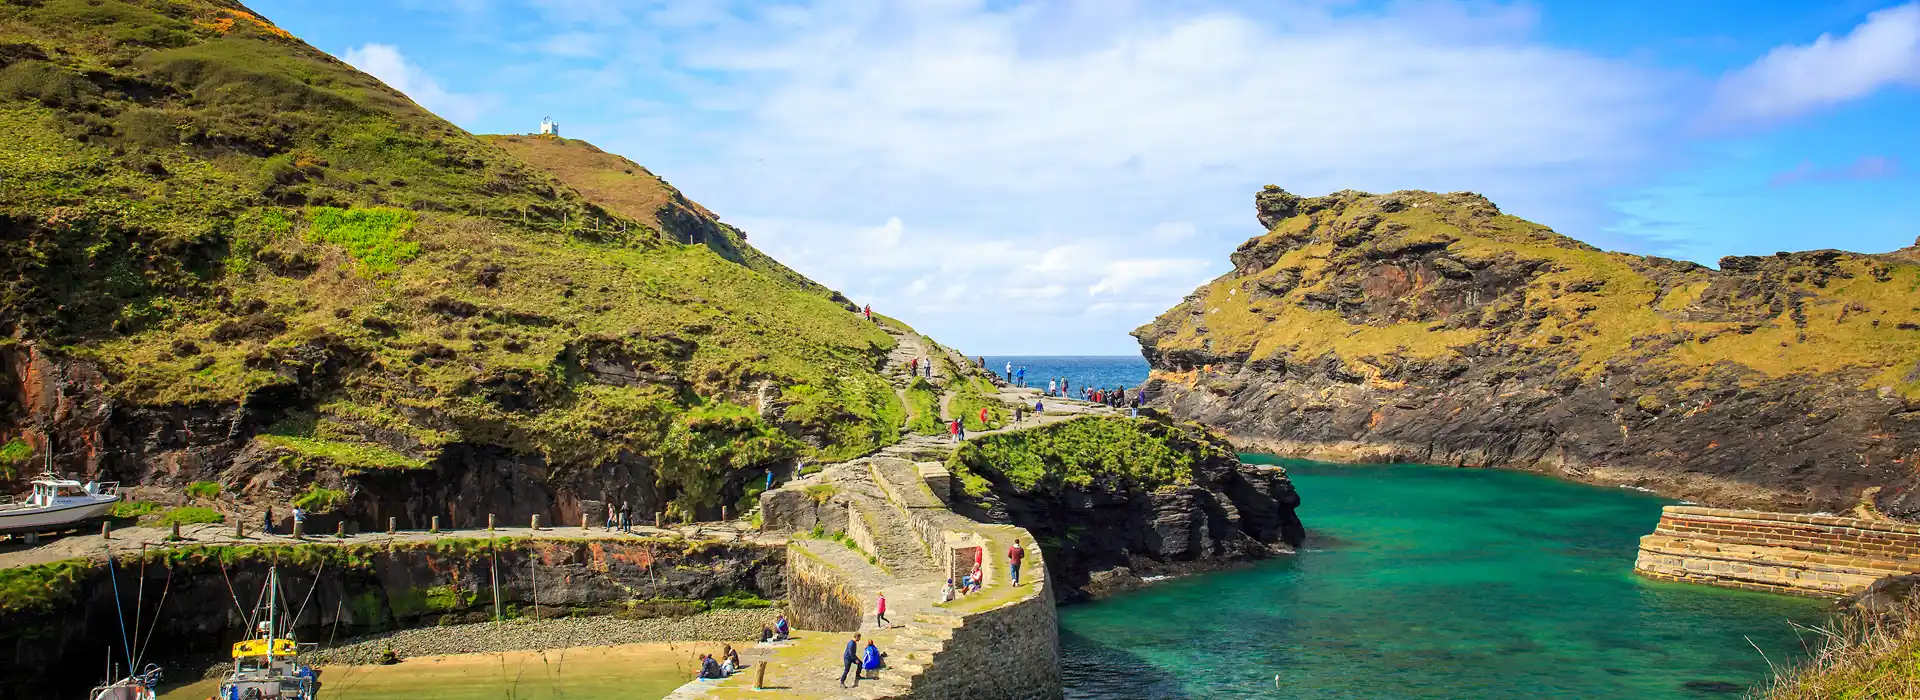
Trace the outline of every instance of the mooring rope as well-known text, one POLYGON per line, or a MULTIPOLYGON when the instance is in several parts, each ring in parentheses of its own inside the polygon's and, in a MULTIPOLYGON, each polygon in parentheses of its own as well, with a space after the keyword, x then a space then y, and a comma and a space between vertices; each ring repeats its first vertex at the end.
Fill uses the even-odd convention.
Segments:
POLYGON ((126 653, 128 664, 128 672, 131 673, 135 670, 133 660, 133 649, 128 640, 126 625, 120 594, 117 584, 117 575, 110 545, 103 545, 107 552, 107 566, 109 570, 113 593, 115 597, 117 619, 126 653))
POLYGON ((229 576, 226 568, 224 562, 216 558, 216 561, 219 565, 225 584, 229 591, 230 596, 236 607, 236 613, 241 617, 246 620, 247 628, 250 632, 252 623, 249 614, 237 598, 237 592, 234 587, 229 576))
POLYGON ((315 577, 298 611, 294 616, 291 625, 297 625, 301 616, 311 599, 319 581, 324 571, 324 559, 316 569, 315 577))
POLYGON ((148 630, 147 636, 140 646, 140 652, 136 658, 145 659, 145 651, 150 645, 153 636, 159 625, 160 616, 164 608, 164 604, 170 591, 172 572, 172 566, 167 567, 167 579, 163 589, 162 595, 156 608, 155 620, 148 630))

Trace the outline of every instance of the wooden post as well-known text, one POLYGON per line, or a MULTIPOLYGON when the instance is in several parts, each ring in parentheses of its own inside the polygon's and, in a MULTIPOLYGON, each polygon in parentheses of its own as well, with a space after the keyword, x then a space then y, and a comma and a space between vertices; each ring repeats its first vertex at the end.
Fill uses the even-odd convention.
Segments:
POLYGON ((663 527, 663 514, 657 511, 655 515, 655 527, 658 529, 663 527))
POLYGON ((488 516, 488 523, 487 528, 490 532, 495 530, 495 525, 496 521, 495 514, 489 513, 488 516))
POLYGON ((237 539, 245 539, 244 522, 237 517, 235 521, 234 536, 237 539))
POLYGON ((295 539, 302 539, 304 534, 304 522, 297 520, 293 522, 292 537, 295 539))
POLYGON ((536 514, 531 516, 531 522, 530 529, 536 531, 540 530, 540 515, 536 514))
POLYGON ((767 661, 760 661, 757 666, 757 670, 754 688, 757 690, 764 689, 764 683, 767 665, 767 661))
POLYGON ((169 537, 169 541, 179 541, 182 539, 179 522, 176 521, 171 524, 171 532, 169 537))
POLYGON ((107 522, 102 522, 101 527, 101 534, 104 539, 111 539, 110 530, 111 524, 107 522))
POLYGON ((336 522, 336 538, 344 539, 346 536, 345 521, 336 522))
POLYGON ((440 533, 440 517, 436 515, 431 517, 430 526, 430 533, 440 533))
POLYGON ((729 507, 723 504, 720 508, 720 518, 722 522, 728 521, 729 507))
POLYGON ((388 522, 387 529, 387 533, 391 535, 395 533, 397 529, 397 517, 390 516, 388 522))

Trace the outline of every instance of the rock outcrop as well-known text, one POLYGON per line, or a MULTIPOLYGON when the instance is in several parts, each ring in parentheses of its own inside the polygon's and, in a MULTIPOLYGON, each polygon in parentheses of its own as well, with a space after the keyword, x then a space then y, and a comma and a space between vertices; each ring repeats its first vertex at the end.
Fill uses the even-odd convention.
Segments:
POLYGON ((1259 222, 1270 230, 1232 253, 1233 269, 1135 333, 1152 368, 1151 404, 1220 429, 1245 448, 1307 458, 1517 467, 1598 482, 1629 484, 1718 505, 1841 512, 1862 508, 1904 518, 1920 512, 1920 246, 1881 255, 1828 250, 1722 259, 1718 271, 1686 262, 1605 252, 1509 215, 1475 193, 1402 192, 1374 195, 1349 191, 1305 199, 1271 186, 1255 196, 1259 222))
POLYGON ((1107 417, 1079 419, 1020 433, 982 438, 956 454, 951 466, 973 485, 955 496, 958 511, 985 520, 1011 523, 1031 531, 1050 552, 1047 562, 1058 597, 1069 600, 1127 590, 1147 576, 1184 574, 1280 554, 1291 554, 1306 534, 1295 509, 1301 501, 1282 467, 1242 464, 1228 444, 1197 426, 1176 424, 1157 417, 1134 419, 1107 417), (1031 455, 1046 473, 1039 475, 1001 454, 1009 450, 1031 455), (1101 455, 1114 455, 1113 463, 1104 463, 1101 455))

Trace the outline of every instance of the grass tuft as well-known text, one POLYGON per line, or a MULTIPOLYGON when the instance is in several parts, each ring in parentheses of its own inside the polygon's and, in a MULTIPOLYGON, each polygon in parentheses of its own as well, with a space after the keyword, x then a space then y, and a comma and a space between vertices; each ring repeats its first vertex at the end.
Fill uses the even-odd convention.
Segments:
POLYGON ((1777 677, 1749 695, 1759 700, 1860 700, 1920 697, 1920 598, 1911 598, 1884 614, 1852 610, 1839 616, 1830 626, 1816 630, 1821 645, 1808 660, 1788 668, 1776 668, 1777 677))

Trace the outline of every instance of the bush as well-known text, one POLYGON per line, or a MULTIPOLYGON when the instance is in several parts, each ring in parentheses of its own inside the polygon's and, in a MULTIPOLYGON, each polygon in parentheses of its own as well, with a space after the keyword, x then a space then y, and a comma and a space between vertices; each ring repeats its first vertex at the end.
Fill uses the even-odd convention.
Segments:
POLYGON ((388 273, 396 271, 400 265, 417 258, 422 250, 420 244, 406 238, 418 217, 411 211, 389 208, 342 209, 331 207, 314 207, 309 210, 310 226, 307 236, 310 241, 321 241, 341 246, 370 273, 388 273))
POLYGON ((109 517, 124 519, 134 519, 161 510, 160 505, 148 502, 125 500, 120 500, 109 511, 109 517))
POLYGON ((212 499, 217 497, 222 491, 221 486, 217 483, 205 481, 198 481, 189 485, 186 489, 187 495, 193 498, 204 499, 212 499))
POLYGON ((207 524, 224 522, 224 515, 209 508, 194 506, 187 506, 172 509, 163 514, 157 523, 161 525, 169 525, 177 523, 182 525, 195 524, 207 524))
POLYGON ((774 607, 774 603, 751 593, 737 590, 728 592, 711 600, 709 605, 713 608, 751 609, 774 607))
POLYGON ((307 490, 293 500, 291 505, 313 513, 325 513, 333 511, 346 501, 347 495, 345 491, 325 488, 316 484, 309 486, 307 490))
POLYGON ((1776 678, 1764 686, 1756 696, 1768 700, 1825 700, 1837 698, 1920 698, 1920 596, 1901 602, 1895 610, 1879 613, 1856 610, 1842 615, 1826 629, 1816 630, 1825 641, 1811 657, 1800 665, 1779 670, 1776 678))
POLYGON ((28 465, 32 460, 34 453, 32 447, 19 438, 13 438, 0 447, 0 473, 10 478, 15 475, 15 470, 28 465))

